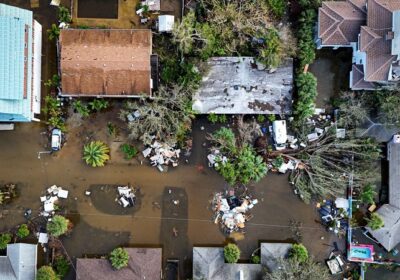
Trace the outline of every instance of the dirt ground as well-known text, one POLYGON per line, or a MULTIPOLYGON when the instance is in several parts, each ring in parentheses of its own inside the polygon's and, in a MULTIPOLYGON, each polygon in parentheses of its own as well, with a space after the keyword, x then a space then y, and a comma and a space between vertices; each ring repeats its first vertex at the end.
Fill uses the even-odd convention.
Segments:
MULTIPOLYGON (((124 245, 134 246, 147 245, 162 245, 164 258, 180 258, 184 274, 190 276, 191 270, 190 265, 192 246, 222 245, 227 239, 213 222, 210 202, 213 193, 228 187, 221 177, 206 165, 206 148, 202 147, 206 133, 214 127, 201 118, 195 123, 194 138, 194 149, 188 164, 184 163, 166 173, 161 173, 144 162, 143 165, 120 161, 112 162, 103 168, 91 168, 82 161, 81 156, 83 143, 91 139, 99 139, 111 143, 115 140, 107 135, 105 127, 114 111, 110 111, 84 120, 81 125, 70 129, 66 144, 61 151, 51 155, 43 154, 38 159, 38 152, 46 150, 45 146, 48 142, 44 127, 39 124, 19 124, 13 132, 0 131, 0 183, 17 182, 21 192, 20 197, 7 207, 8 213, 1 221, 0 232, 24 221, 23 214, 25 208, 31 208, 36 215, 40 206, 39 196, 53 183, 70 190, 69 198, 64 202, 69 216, 75 225, 72 235, 63 239, 64 245, 70 257, 80 257, 84 255, 106 254, 114 247, 124 245), (117 211, 114 192, 109 189, 109 197, 103 194, 100 199, 101 207, 96 199, 96 188, 106 185, 127 184, 141 188, 141 203, 137 210, 131 212, 117 211), (174 196, 179 197, 180 203, 177 207, 172 202, 174 196), (93 191, 91 197, 84 196, 84 192, 89 189, 93 191), (176 238, 173 233, 173 227, 179 232, 176 238), (157 202, 161 207, 154 207, 153 202, 157 202), (206 127, 205 131, 200 130, 201 125, 206 127), (110 207, 115 211, 103 211, 110 207)), ((248 259, 252 252, 257 248, 260 241, 282 241, 293 240, 293 236, 289 223, 290 219, 303 223, 301 230, 304 244, 321 260, 327 257, 334 239, 316 222, 317 216, 314 206, 304 204, 293 193, 286 176, 270 174, 264 179, 250 188, 260 203, 254 207, 254 217, 247 225, 245 235, 237 241, 243 253, 241 259, 248 259)))
POLYGON ((160 4, 160 12, 155 12, 150 16, 151 20, 145 24, 140 24, 140 18, 136 13, 136 8, 140 1, 141 0, 105 0, 101 1, 87 0, 82 0, 81 6, 79 0, 72 0, 73 5, 72 12, 73 19, 72 26, 79 26, 100 27, 115 28, 130 29, 151 28, 158 14, 165 14, 174 15, 176 20, 181 18, 182 8, 182 0, 162 0, 160 4), (116 8, 113 6, 116 1, 118 4, 116 8))

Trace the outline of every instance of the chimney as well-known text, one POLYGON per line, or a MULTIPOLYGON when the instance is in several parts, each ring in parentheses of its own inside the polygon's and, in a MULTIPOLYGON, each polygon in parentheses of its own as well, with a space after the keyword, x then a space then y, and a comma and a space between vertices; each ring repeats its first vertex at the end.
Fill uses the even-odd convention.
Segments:
POLYGON ((391 40, 394 39, 394 32, 392 31, 388 31, 385 36, 386 41, 387 40, 391 40))

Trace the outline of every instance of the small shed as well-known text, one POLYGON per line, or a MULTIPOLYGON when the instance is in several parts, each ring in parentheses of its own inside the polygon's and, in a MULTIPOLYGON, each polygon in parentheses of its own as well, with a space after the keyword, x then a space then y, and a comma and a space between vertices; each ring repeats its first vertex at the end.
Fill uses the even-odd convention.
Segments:
POLYGON ((173 28, 174 24, 174 16, 172 15, 160 15, 158 18, 158 31, 161 32, 171 32, 173 28))

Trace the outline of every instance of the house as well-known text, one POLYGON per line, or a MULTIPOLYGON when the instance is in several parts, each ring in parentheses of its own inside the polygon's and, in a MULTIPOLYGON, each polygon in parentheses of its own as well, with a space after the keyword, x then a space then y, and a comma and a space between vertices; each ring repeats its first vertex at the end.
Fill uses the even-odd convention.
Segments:
POLYGON ((211 279, 216 280, 234 279, 250 279, 255 280, 262 279, 264 267, 273 272, 278 266, 278 258, 286 258, 292 245, 288 243, 261 243, 261 264, 243 263, 225 263, 224 254, 224 249, 220 247, 193 247, 193 280, 211 279), (243 278, 240 278, 240 274, 243 278))
POLYGON ((371 228, 367 228, 371 234, 387 251, 391 251, 400 241, 400 135, 396 134, 388 144, 387 147, 387 159, 389 162, 389 203, 380 207, 376 212, 382 219, 384 223, 383 227, 377 230, 372 230, 371 228))
POLYGON ((150 30, 116 29, 62 29, 60 33, 59 42, 59 69, 61 80, 60 95, 67 97, 129 97, 150 96, 152 92, 152 73, 151 69, 152 35, 150 30))
POLYGON ((36 280, 37 252, 37 245, 21 243, 17 243, 13 244, 7 244, 7 256, 0 256, 0 279, 5 280, 36 280))
POLYGON ((33 12, 4 4, 0 4, 0 122, 23 122, 38 121, 34 114, 40 114, 41 90, 41 71, 42 27, 37 21, 33 19, 33 12))
POLYGON ((114 270, 111 265, 109 260, 105 259, 81 258, 77 258, 76 265, 76 280, 108 280, 112 279, 125 280, 138 280, 149 279, 153 280, 162 279, 162 248, 123 248, 129 253, 129 259, 128 266, 119 270, 114 270))
POLYGON ((353 49, 352 68, 350 75, 350 88, 354 90, 373 90, 379 85, 388 85, 397 83, 400 79, 400 63, 399 59, 400 51, 400 1, 396 0, 348 0, 344 1, 324 1, 319 9, 318 18, 317 48, 328 47, 338 48, 341 47, 350 47, 353 49))
POLYGON ((288 59, 279 67, 271 71, 251 57, 212 57, 207 63, 208 72, 204 76, 200 87, 195 94, 192 109, 201 114, 208 114, 212 113, 221 114, 291 114, 293 79, 293 59, 288 59))

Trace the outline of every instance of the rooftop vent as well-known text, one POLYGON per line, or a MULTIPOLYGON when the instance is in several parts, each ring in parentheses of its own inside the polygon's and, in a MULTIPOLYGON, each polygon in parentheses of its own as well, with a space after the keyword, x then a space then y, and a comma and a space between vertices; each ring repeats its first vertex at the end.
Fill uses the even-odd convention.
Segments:
POLYGON ((392 31, 388 31, 390 32, 387 32, 385 38, 387 39, 385 40, 390 40, 394 39, 394 32, 392 31))

